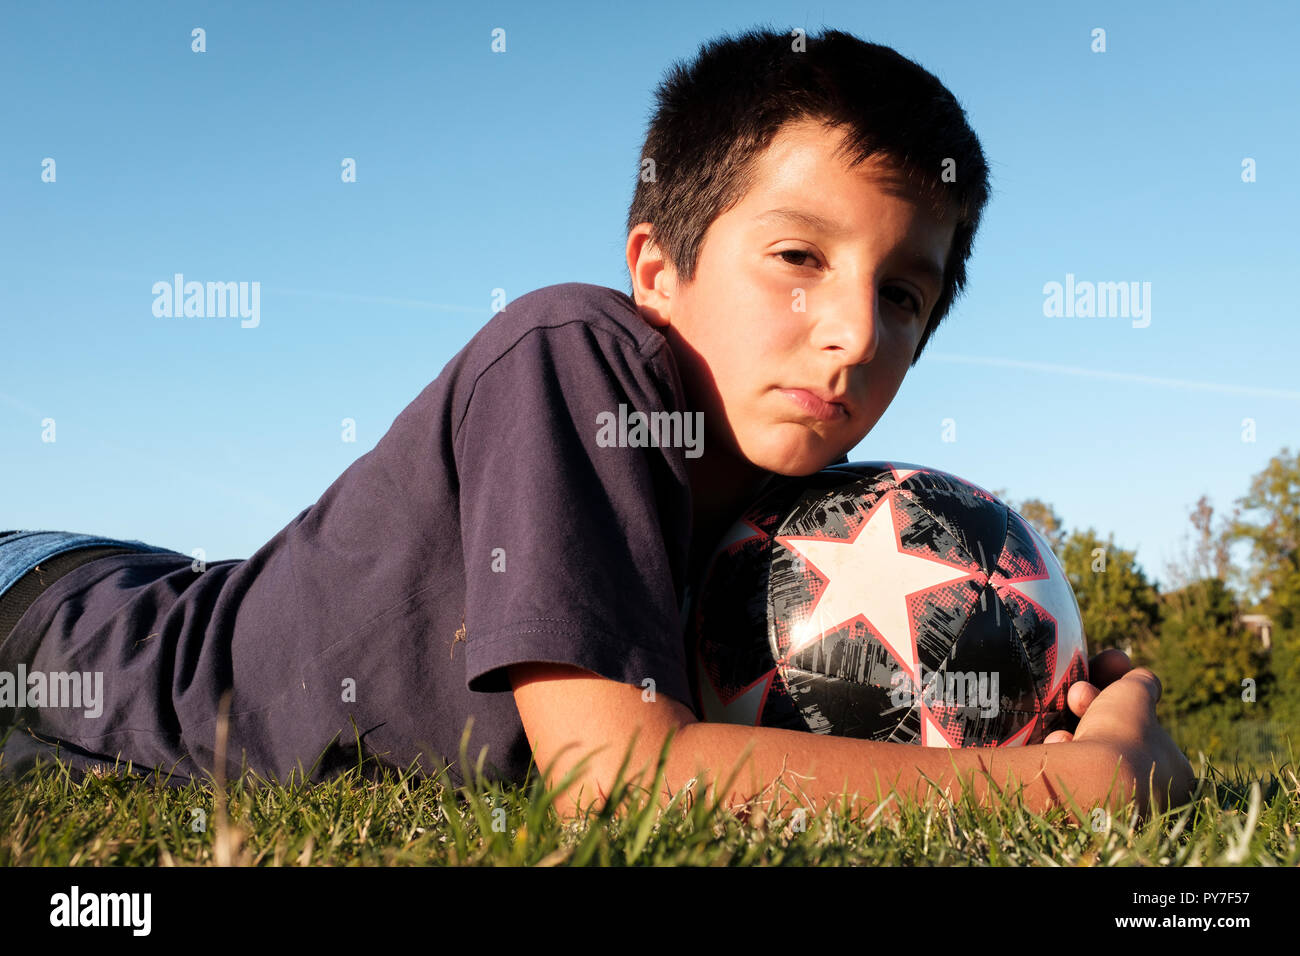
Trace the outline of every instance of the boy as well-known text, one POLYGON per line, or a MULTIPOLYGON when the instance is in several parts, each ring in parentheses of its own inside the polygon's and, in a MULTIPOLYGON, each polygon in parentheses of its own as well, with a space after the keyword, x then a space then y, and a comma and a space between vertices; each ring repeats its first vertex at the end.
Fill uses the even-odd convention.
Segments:
POLYGON ((533 757, 554 784, 580 755, 594 755, 557 804, 563 814, 606 795, 632 742, 629 772, 646 786, 665 736, 674 734, 665 792, 722 779, 745 756, 730 802, 743 802, 783 775, 821 803, 841 792, 920 791, 921 773, 943 784, 978 767, 1025 784, 1028 801, 1046 808, 1066 786, 1082 804, 1105 800, 1114 773, 1141 798, 1185 797, 1191 768, 1154 721, 1155 677, 1110 654, 1093 661, 1094 680, 1070 694, 1081 721, 1073 740, 1006 751, 946 751, 697 721, 681 637, 689 591, 717 537, 773 475, 807 476, 845 456, 873 428, 965 282, 965 263, 988 191, 985 160, 958 104, 934 77, 892 51, 831 31, 802 45, 759 31, 712 43, 662 85, 628 222, 627 256, 633 295, 573 282, 528 293, 492 319, 321 498, 246 561, 213 562, 200 572, 175 553, 103 554, 63 575, 29 605, 0 650, 0 670, 104 672, 103 717, 46 707, 24 713, 27 727, 13 736, 24 762, 56 745, 81 766, 121 756, 188 775, 212 769, 221 694, 230 691, 227 774, 246 766, 279 778, 304 763, 312 780, 368 757, 377 765, 454 760, 465 719, 474 717, 469 754, 486 745, 488 775, 521 781, 533 757), (651 438, 635 429, 611 441, 610 417, 630 410, 680 426, 651 438))

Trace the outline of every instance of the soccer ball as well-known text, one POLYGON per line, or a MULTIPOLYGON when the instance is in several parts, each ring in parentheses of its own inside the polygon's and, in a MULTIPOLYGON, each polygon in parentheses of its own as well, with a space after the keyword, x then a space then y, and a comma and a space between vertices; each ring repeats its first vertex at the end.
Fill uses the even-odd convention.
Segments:
POLYGON ((1087 678, 1087 645, 1074 593, 1048 543, 1021 515, 980 487, 942 471, 904 463, 864 462, 835 465, 807 478, 779 477, 721 539, 705 569, 686 627, 694 700, 704 720, 767 726, 873 740, 947 747, 1008 746, 1040 743, 1050 732, 1074 726, 1065 702, 1069 685, 1087 678))

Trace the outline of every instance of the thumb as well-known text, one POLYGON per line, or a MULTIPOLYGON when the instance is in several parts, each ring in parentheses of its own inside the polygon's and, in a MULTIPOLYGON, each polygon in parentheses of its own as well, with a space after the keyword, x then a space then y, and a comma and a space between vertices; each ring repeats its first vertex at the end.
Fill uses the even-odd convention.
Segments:
POLYGON ((1160 679, 1149 669, 1145 667, 1139 667, 1128 672, 1119 680, 1139 683, 1147 690, 1151 697, 1152 706, 1161 698, 1163 688, 1160 679))

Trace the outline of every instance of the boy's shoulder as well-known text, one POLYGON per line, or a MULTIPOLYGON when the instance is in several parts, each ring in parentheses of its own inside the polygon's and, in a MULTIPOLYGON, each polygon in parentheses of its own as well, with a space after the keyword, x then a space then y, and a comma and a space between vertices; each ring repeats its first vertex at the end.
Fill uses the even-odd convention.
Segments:
POLYGON ((684 408, 685 394, 677 363, 665 335, 644 319, 631 296, 613 288, 581 282, 567 282, 537 288, 508 303, 479 329, 414 405, 424 408, 428 399, 450 414, 453 436, 464 437, 466 421, 475 418, 537 419, 528 428, 542 429, 541 418, 553 424, 560 408, 574 421, 587 421, 600 412, 617 412, 621 403, 646 413, 684 408))
POLYGON ((596 332, 623 348, 649 355, 666 346, 666 338, 642 317, 635 303, 626 293, 606 286, 580 282, 565 282, 542 287, 520 296, 494 315, 466 345, 485 356, 503 355, 531 333, 539 331, 564 330, 565 334, 596 332))

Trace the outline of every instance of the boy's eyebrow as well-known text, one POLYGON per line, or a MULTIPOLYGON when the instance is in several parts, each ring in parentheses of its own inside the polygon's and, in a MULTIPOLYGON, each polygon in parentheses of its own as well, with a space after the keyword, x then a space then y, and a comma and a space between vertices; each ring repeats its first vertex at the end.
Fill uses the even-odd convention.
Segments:
POLYGON ((762 223, 778 221, 789 222, 811 228, 832 236, 842 235, 848 231, 846 227, 816 214, 803 210, 787 207, 782 207, 769 210, 755 217, 755 221, 762 223))
MULTIPOLYGON (((815 230, 832 237, 842 236, 850 231, 846 226, 808 211, 789 207, 780 207, 763 212, 754 218, 758 223, 779 222, 789 222, 815 230)), ((923 255, 917 255, 908 259, 908 267, 941 288, 945 278, 945 271, 942 265, 923 255)))

